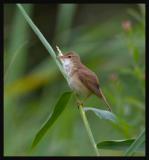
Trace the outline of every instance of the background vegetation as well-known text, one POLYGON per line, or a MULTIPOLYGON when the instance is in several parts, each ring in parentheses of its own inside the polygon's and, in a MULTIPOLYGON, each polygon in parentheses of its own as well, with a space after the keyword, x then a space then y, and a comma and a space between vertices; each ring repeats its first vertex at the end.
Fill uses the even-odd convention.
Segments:
MULTIPOLYGON (((24 8, 51 45, 55 50, 55 45, 59 46, 63 52, 73 50, 80 54, 82 61, 90 68, 95 71, 100 79, 101 86, 106 96, 112 107, 114 113, 122 119, 121 125, 116 125, 107 121, 101 120, 91 112, 87 112, 87 116, 95 138, 97 142, 108 140, 112 140, 126 139, 136 137, 141 133, 145 126, 145 7, 143 4, 125 5, 103 5, 74 4, 42 5, 24 4, 24 8)), ((78 110, 76 106, 75 99, 72 97, 64 111, 36 148, 32 151, 29 151, 33 140, 36 133, 52 111, 55 104, 62 93, 70 90, 66 82, 55 64, 39 40, 35 35, 26 22, 21 13, 15 5, 7 4, 4 9, 4 64, 4 152, 5 155, 35 155, 39 156, 82 155, 95 155, 89 141, 78 110)), ((86 106, 90 107, 95 106, 105 110, 105 106, 95 97, 93 96, 86 101, 86 106)), ((123 150, 99 149, 103 156, 114 155, 118 156, 122 154, 123 150)), ((134 154, 140 156, 146 154, 144 149, 134 154)))

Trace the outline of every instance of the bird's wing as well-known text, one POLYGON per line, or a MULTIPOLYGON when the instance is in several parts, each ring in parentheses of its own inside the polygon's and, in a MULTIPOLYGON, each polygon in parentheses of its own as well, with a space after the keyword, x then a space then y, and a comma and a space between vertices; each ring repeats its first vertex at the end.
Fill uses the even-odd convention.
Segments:
POLYGON ((84 85, 96 95, 101 98, 102 98, 105 104, 106 104, 110 111, 112 111, 111 108, 104 95, 102 92, 101 88, 99 86, 99 82, 97 76, 92 71, 88 69, 86 70, 81 69, 77 72, 79 72, 79 78, 84 85))
POLYGON ((79 69, 78 72, 79 72, 78 76, 82 83, 90 90, 95 94, 99 96, 100 96, 99 87, 99 82, 97 77, 94 72, 93 72, 87 68, 86 67, 84 71, 84 69, 79 69))

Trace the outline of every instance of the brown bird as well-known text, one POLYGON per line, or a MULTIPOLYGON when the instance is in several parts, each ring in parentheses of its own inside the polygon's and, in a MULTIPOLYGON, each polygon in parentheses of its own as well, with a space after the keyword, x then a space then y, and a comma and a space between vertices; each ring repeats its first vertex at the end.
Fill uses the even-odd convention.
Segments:
POLYGON ((64 69, 66 73, 68 78, 68 82, 71 89, 75 92, 77 96, 81 97, 85 100, 92 94, 94 94, 98 97, 102 99, 103 101, 107 106, 110 111, 111 111, 111 108, 106 99, 99 85, 99 82, 97 77, 95 73, 88 68, 83 64, 82 63, 80 59, 79 55, 72 51, 60 56, 58 56, 58 57, 62 63, 64 69))

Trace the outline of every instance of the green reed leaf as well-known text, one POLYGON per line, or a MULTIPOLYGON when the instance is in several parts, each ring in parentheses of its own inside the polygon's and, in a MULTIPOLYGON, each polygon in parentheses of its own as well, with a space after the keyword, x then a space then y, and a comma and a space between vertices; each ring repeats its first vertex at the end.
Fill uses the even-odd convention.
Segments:
POLYGON ((32 144, 32 148, 34 148, 40 141, 45 134, 51 127, 54 123, 64 110, 71 96, 71 93, 73 92, 66 92, 64 93, 63 93, 57 102, 54 108, 54 109, 53 113, 49 116, 48 120, 45 122, 41 128, 37 133, 34 139, 32 144))

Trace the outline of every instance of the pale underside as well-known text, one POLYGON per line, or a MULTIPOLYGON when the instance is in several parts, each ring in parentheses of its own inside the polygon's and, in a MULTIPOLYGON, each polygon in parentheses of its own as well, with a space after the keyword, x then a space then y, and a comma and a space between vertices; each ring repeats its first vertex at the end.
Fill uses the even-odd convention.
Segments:
POLYGON ((75 72, 72 77, 70 77, 69 81, 69 85, 71 89, 81 97, 84 98, 88 97, 91 93, 89 89, 82 83, 78 77, 78 76, 75 72))
POLYGON ((89 96, 90 94, 91 96, 91 91, 81 82, 77 74, 77 73, 72 74, 72 70, 73 66, 72 62, 68 59, 66 59, 62 61, 63 67, 67 75, 69 81, 68 82, 70 87, 79 97, 80 98, 82 99, 83 97, 83 99, 89 96))

